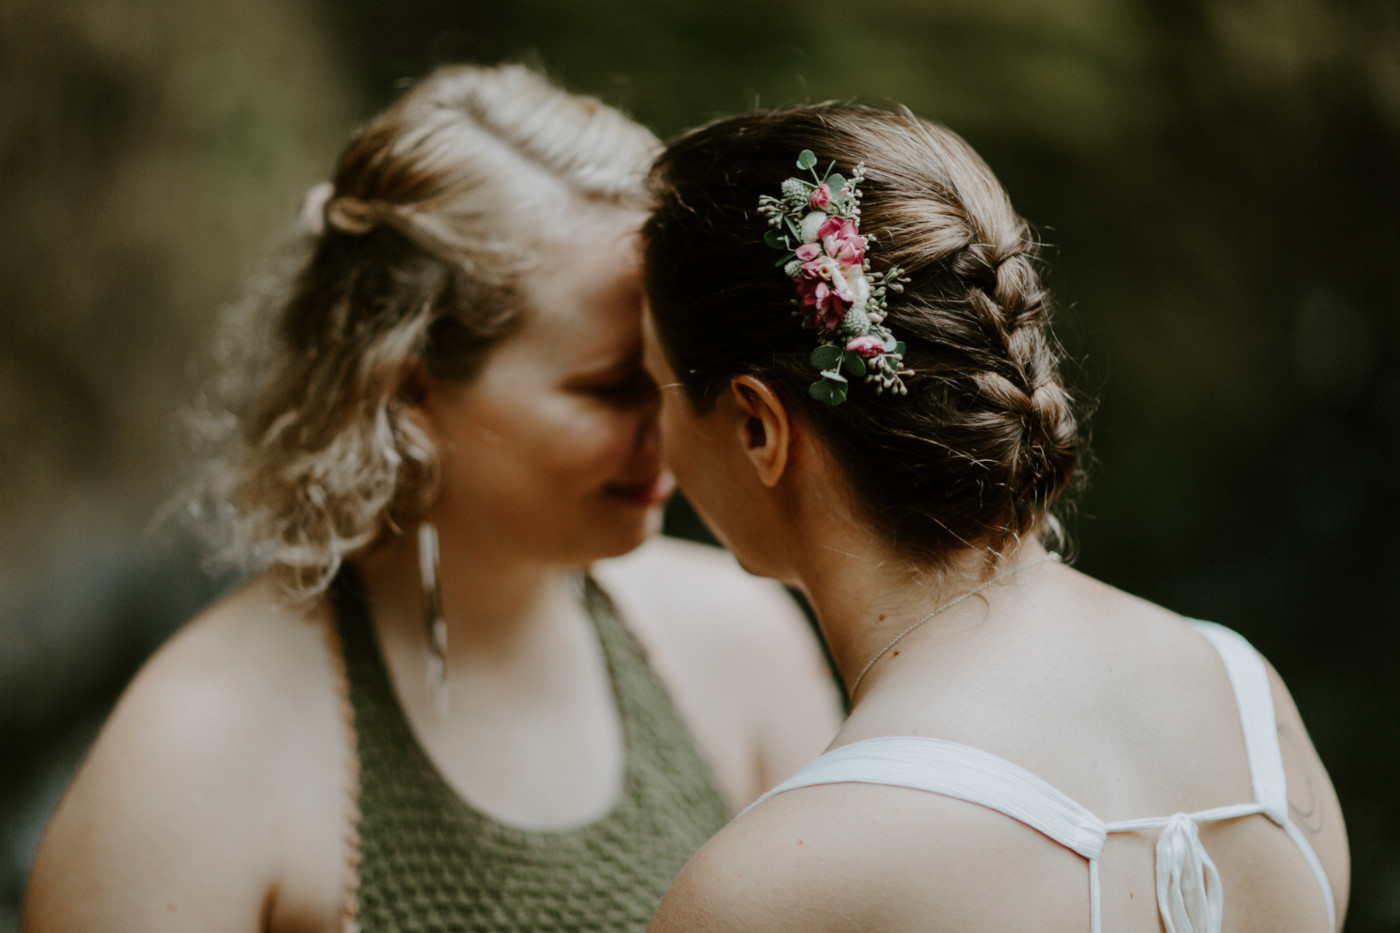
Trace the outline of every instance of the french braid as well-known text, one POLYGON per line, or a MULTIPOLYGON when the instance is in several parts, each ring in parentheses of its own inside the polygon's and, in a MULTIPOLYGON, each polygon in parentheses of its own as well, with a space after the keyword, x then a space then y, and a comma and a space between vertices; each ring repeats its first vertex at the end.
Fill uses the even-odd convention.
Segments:
POLYGON ((1074 473, 1080 444, 1073 404, 1059 374, 1059 351, 1049 327, 1050 301, 1038 273, 1036 243, 993 174, 965 142, 949 131, 907 113, 845 104, 823 104, 721 120, 672 143, 653 171, 658 206, 645 229, 648 294, 658 332, 694 402, 706 407, 730 376, 747 371, 770 379, 791 397, 832 451, 848 480, 852 500, 881 534, 912 555, 935 563, 972 546, 998 556, 1024 535, 1053 524, 1048 512, 1074 473), (876 269, 899 266, 910 280, 889 305, 889 326, 907 344, 908 396, 896 399, 855 391, 835 409, 804 401, 810 340, 782 310, 790 295, 789 283, 773 271, 748 207, 783 177, 794 153, 806 148, 848 172, 859 161, 866 165, 861 230, 875 239, 867 254, 876 269), (725 268, 723 278, 703 270, 725 268))

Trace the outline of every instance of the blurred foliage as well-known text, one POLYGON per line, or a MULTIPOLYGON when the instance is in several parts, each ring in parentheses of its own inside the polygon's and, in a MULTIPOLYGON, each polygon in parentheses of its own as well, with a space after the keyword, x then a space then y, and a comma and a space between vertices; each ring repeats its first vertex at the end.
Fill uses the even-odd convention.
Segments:
MULTIPOLYGON (((6 312, 0 318, 0 413, 6 435, 24 440, 0 447, 0 469, 7 478, 6 523, 45 514, 77 486, 148 485, 168 472, 170 414, 188 390, 183 359, 208 337, 214 311, 231 298, 270 230, 283 223, 299 189, 337 146, 353 112, 346 79, 309 10, 271 0, 250 0, 205 6, 141 0, 122 3, 12 1, 0 8, 0 227, 7 247, 0 255, 6 312)), ((7 563, 19 558, 20 541, 10 540, 4 552, 7 563)))
POLYGON ((147 538, 142 530, 178 479, 172 416, 193 391, 187 359, 208 341, 218 309, 238 295, 269 234, 286 223, 308 178, 317 177, 360 108, 337 51, 306 4, 248 0, 218 4, 183 4, 151 0, 8 0, 0 6, 0 340, 0 607, 0 912, 0 931, 13 930, 22 879, 42 822, 115 694, 160 639, 210 595, 211 585, 181 547, 147 538))
MULTIPOLYGON (((140 608, 114 621, 89 566, 132 542, 175 475, 167 439, 172 411, 194 391, 183 361, 208 340, 217 308, 234 298, 263 241, 289 221, 299 192, 324 176, 346 131, 435 63, 456 60, 536 62, 567 86, 618 104, 664 136, 716 116, 758 106, 852 96, 900 102, 959 131, 986 157, 1045 240, 1063 342, 1080 364, 1073 378, 1092 417, 1094 457, 1072 526, 1081 568, 1183 612, 1232 624, 1265 650, 1289 682, 1347 808, 1355 862, 1350 931, 1400 926, 1400 805, 1391 786, 1400 769, 1400 636, 1388 586, 1400 564, 1393 465, 1400 457, 1400 286, 1393 271, 1400 248, 1400 6, 1392 0, 979 0, 873 0, 857 8, 827 0, 790 4, 530 0, 493 4, 455 0, 229 0, 222 4, 12 0, 0 8, 0 274, 6 310, 0 314, 0 466, 6 477, 0 517, 11 532, 0 551, 0 635, 10 644, 48 646, 0 664, 0 700, 19 695, 5 680, 39 690, 1 722, 10 758, 0 792, 34 810, 11 848, 15 874, 74 752, 141 652, 130 649, 79 669, 105 686, 82 705, 47 699, 70 638, 118 644, 140 608), (93 590, 85 611, 46 596, 78 579, 93 590)), ((150 641, 180 621, 169 605, 138 627, 150 641)))

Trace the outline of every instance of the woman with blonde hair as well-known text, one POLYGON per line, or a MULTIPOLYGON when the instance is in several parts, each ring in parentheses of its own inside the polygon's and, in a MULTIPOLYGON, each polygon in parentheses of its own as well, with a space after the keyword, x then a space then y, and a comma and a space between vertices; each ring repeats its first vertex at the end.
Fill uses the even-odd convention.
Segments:
POLYGON ((679 876, 654 920, 654 931, 1130 931, 1178 933, 1336 931, 1345 912, 1349 869, 1345 829, 1334 792, 1284 684, 1242 637, 1220 626, 1186 620, 1071 570, 1054 551, 1053 507, 1074 473, 1081 446, 1074 404, 1062 381, 1032 237, 991 171, 957 135, 907 112, 836 103, 765 112, 720 121, 671 143, 653 171, 658 203, 644 229, 649 368, 663 389, 662 443, 690 500, 749 569, 799 586, 810 599, 853 706, 829 751, 765 796, 707 844, 679 876))
POLYGON ((310 254, 278 306, 269 359, 241 411, 213 488, 233 556, 265 571, 217 602, 163 648, 127 690, 53 817, 34 865, 23 922, 26 930, 622 930, 642 928, 676 869, 730 814, 817 751, 835 729, 835 701, 801 617, 779 588, 744 576, 721 551, 670 541, 643 544, 671 488, 656 439, 656 390, 641 366, 636 229, 642 218, 641 178, 655 145, 651 135, 605 105, 565 93, 523 67, 438 69, 355 135, 306 212, 318 230, 310 254))

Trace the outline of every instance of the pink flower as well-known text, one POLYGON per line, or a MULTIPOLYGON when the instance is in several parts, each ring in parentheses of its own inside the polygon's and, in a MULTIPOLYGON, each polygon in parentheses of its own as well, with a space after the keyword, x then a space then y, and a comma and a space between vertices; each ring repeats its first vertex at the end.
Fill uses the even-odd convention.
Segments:
POLYGON ((815 243, 805 243, 798 247, 795 252, 798 260, 805 263, 817 258, 820 254, 820 245, 815 243))
POLYGON ((831 198, 831 190, 827 184, 821 184, 812 192, 809 198, 809 204, 812 209, 817 210, 825 210, 829 205, 831 198))
POLYGON ((802 264, 801 269, 802 277, 806 279, 821 279, 829 281, 833 280, 833 275, 839 271, 839 265, 829 257, 820 254, 819 248, 818 255, 802 264))
POLYGON ((875 337, 869 335, 854 337, 845 344, 845 350, 856 353, 867 359, 882 355, 885 351, 882 341, 875 337))
POLYGON ((853 303, 851 297, 833 289, 825 279, 805 276, 798 281, 797 286, 800 306, 816 326, 828 330, 835 330, 839 325, 846 312, 853 303))
POLYGON ((848 218, 837 216, 831 216, 818 228, 817 235, 827 254, 846 266, 860 266, 864 260, 865 240, 858 232, 855 222, 848 218))

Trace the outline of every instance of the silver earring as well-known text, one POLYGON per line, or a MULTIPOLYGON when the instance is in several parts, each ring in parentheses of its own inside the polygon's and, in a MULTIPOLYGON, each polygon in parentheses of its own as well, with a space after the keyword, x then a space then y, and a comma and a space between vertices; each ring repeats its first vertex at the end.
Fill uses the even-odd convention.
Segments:
POLYGON ((434 524, 425 520, 419 525, 417 538, 423 615, 429 648, 427 671, 428 682, 432 690, 435 710, 439 716, 447 716, 449 703, 446 673, 447 626, 442 613, 439 574, 439 556, 438 537, 434 524))

